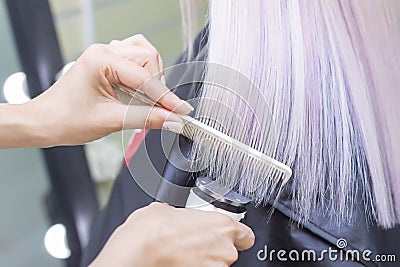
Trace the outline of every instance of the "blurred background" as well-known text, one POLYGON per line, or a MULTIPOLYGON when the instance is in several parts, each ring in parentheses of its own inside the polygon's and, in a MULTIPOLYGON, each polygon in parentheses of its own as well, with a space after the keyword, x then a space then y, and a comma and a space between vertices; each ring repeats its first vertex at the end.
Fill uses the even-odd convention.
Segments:
MULTIPOLYGON (((12 149, 0 150, 0 265, 9 267, 18 266, 65 266, 65 261, 60 259, 70 257, 73 244, 65 245, 67 239, 74 243, 77 234, 66 237, 65 227, 75 227, 64 223, 78 220, 73 207, 86 207, 92 211, 87 213, 96 216, 96 209, 101 208, 107 200, 112 183, 122 163, 123 155, 120 132, 104 139, 88 144, 81 148, 52 150, 30 149, 12 149), (85 180, 75 176, 88 176, 90 180, 82 185, 77 184, 75 188, 90 188, 93 181, 95 195, 89 199, 90 195, 78 190, 79 197, 86 196, 79 204, 64 203, 74 188, 68 181, 74 182, 73 178, 85 180), (71 187, 63 198, 58 197, 63 188, 71 187), (82 161, 74 161, 77 156, 85 155, 82 161), (77 166, 77 173, 70 172, 71 167, 77 166), (58 177, 56 173, 66 173, 66 177, 58 177), (66 215, 57 211, 65 211, 66 215), (63 180, 60 184, 59 178, 63 180)), ((23 70, 25 65, 21 63, 20 57, 24 50, 40 51, 40 47, 49 45, 59 49, 61 58, 57 61, 65 65, 75 60, 87 46, 95 42, 107 43, 114 39, 122 39, 141 32, 159 49, 166 66, 170 66, 183 49, 179 0, 47 0, 25 0, 12 1, 0 0, 0 7, 0 96, 0 102, 21 103, 28 101, 29 91, 23 70), (58 45, 52 38, 52 27, 45 23, 46 13, 46 4, 49 8, 58 45), (46 32, 46 39, 37 34, 41 28, 46 32), (18 41, 15 31, 23 36, 18 41)), ((56 71, 54 67, 60 65, 48 63, 52 66, 51 75, 56 71)), ((68 266, 74 266, 76 259, 69 262, 68 266)), ((127 139, 135 133, 127 132, 127 139)), ((80 232, 79 228, 71 232, 80 232)), ((74 248, 79 251, 79 244, 74 248)), ((54 60, 50 58, 46 62, 54 60)))

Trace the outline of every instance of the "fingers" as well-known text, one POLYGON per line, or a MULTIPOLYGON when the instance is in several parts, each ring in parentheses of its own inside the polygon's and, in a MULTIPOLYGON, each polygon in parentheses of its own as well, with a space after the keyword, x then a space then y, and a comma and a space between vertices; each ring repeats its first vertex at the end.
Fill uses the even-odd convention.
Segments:
POLYGON ((155 50, 157 49, 147 40, 143 34, 136 34, 123 40, 121 41, 124 42, 135 45, 139 45, 144 47, 148 47, 155 50))
POLYGON ((132 45, 142 46, 143 47, 148 48, 151 50, 157 51, 157 49, 141 34, 136 34, 121 41, 121 42, 126 43, 132 45))
POLYGON ((134 88, 138 88, 142 86, 150 77, 149 72, 144 69, 136 63, 126 59, 116 56, 114 56, 111 54, 104 55, 102 60, 106 62, 104 72, 105 76, 109 83, 113 83, 126 85, 127 87, 134 88))
POLYGON ((119 58, 136 63, 140 67, 141 67, 149 73, 148 75, 134 67, 130 76, 126 76, 126 66, 122 66, 124 61, 119 60, 113 62, 114 66, 123 68, 119 74, 114 78, 115 82, 121 82, 134 89, 138 88, 139 83, 142 85, 140 89, 148 96, 156 102, 157 102, 167 109, 180 114, 187 114, 193 111, 193 107, 185 101, 183 101, 167 88, 159 75, 157 75, 157 79, 153 78, 149 79, 150 77, 160 73, 163 69, 163 64, 160 55, 154 46, 142 35, 136 35, 121 41, 112 41, 110 44, 110 48, 111 52, 119 57, 119 58), (136 72, 140 72, 138 77, 133 75, 134 70, 136 72), (132 81, 133 77, 138 78, 136 81, 132 81))
POLYGON ((118 57, 109 56, 107 59, 110 69, 105 71, 106 78, 111 83, 122 84, 128 87, 141 89, 146 95, 165 108, 179 114, 187 114, 193 111, 193 107, 187 102, 182 100, 168 89, 161 81, 155 78, 150 78, 150 74, 145 70, 135 63, 131 61, 118 57))
POLYGON ((210 210, 208 217, 212 218, 219 224, 219 228, 225 229, 225 232, 229 234, 233 243, 237 250, 241 251, 246 250, 250 248, 254 245, 255 237, 253 231, 249 227, 244 224, 237 221, 226 215, 220 214, 210 210))
POLYGON ((193 107, 187 102, 182 100, 168 89, 162 82, 157 79, 151 78, 153 79, 148 80, 142 85, 140 89, 148 96, 152 99, 159 103, 164 107, 177 113, 182 114, 187 114, 193 111, 193 107))
POLYGON ((159 70, 157 71, 161 73, 161 75, 163 74, 164 66, 163 61, 157 49, 141 34, 137 34, 133 36, 120 41, 113 40, 110 44, 111 45, 122 45, 120 44, 138 47, 141 47, 149 51, 153 58, 155 57, 159 58, 157 59, 159 66, 159 70))
POLYGON ((162 108, 157 107, 141 106, 131 106, 127 107, 124 105, 120 104, 117 111, 115 110, 116 114, 114 115, 119 117, 120 121, 123 121, 122 129, 138 129, 143 128, 160 129, 164 128, 164 129, 179 133, 184 125, 182 120, 174 113, 162 108))
POLYGON ((239 222, 233 220, 235 229, 234 240, 235 247, 240 251, 242 250, 246 250, 250 248, 254 245, 255 237, 253 231, 247 226, 239 222))
POLYGON ((160 71, 163 75, 164 66, 163 61, 160 55, 155 47, 141 34, 137 34, 122 41, 129 44, 131 44, 141 46, 145 48, 147 48, 154 53, 155 53, 158 55, 159 61, 160 71))
POLYGON ((157 51, 150 49, 146 47, 131 45, 129 45, 121 41, 115 41, 115 40, 110 43, 110 50, 115 54, 121 57, 132 61, 144 68, 153 76, 157 75, 158 78, 160 78, 162 74, 161 73, 163 66, 159 61, 160 57, 157 51))

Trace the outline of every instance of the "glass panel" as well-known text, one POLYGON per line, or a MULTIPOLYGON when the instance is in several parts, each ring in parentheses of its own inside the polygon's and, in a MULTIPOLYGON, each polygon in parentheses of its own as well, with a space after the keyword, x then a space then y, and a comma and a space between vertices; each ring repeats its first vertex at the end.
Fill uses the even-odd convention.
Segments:
POLYGON ((164 59, 166 65, 171 64, 176 57, 182 50, 182 43, 180 23, 180 9, 178 0, 171 1, 159 0, 76 0, 70 1, 50 0, 57 31, 64 58, 66 62, 75 60, 87 46, 84 34, 85 24, 83 10, 84 2, 88 2, 93 4, 95 34, 95 42, 107 43, 115 39, 120 40, 138 33, 144 34, 159 50, 164 59))

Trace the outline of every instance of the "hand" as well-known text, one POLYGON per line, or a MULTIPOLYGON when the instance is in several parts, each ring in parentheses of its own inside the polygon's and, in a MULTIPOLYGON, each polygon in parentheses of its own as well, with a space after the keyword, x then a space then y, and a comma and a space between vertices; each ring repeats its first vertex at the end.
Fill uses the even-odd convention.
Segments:
POLYGON ((65 74, 48 90, 27 104, 35 114, 41 114, 36 118, 42 142, 36 146, 69 145, 81 144, 97 139, 124 128, 162 128, 165 121, 172 122, 172 128, 182 123, 178 116, 174 113, 186 114, 193 110, 189 104, 181 100, 160 82, 163 69, 163 63, 156 49, 141 35, 137 35, 122 41, 113 41, 108 45, 96 44, 88 48, 69 71, 65 74), (142 88, 148 96, 161 103, 166 109, 157 107, 135 106, 128 108, 119 101, 111 85, 112 83, 121 84, 134 89, 139 88, 153 75, 157 78, 152 78, 150 84, 142 88))
POLYGON ((155 267, 159 266, 168 267, 217 267, 230 266, 238 259, 238 250, 246 250, 254 245, 254 235, 250 228, 241 223, 234 221, 230 217, 214 212, 208 212, 189 209, 176 208, 160 203, 154 203, 133 213, 122 225, 116 229, 98 256, 89 267, 115 266, 120 267, 155 267))

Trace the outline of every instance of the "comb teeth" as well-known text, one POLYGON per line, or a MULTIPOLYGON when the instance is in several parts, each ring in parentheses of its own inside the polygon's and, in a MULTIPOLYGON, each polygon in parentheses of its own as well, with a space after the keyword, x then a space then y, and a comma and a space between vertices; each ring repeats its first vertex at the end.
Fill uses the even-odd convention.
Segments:
MULTIPOLYGON (((192 149, 201 153, 207 153, 207 156, 199 155, 192 155, 192 158, 200 161, 200 167, 203 171, 209 166, 209 162, 218 158, 217 155, 223 154, 225 161, 220 163, 222 171, 208 169, 211 179, 216 172, 218 177, 213 177, 222 184, 231 188, 235 188, 239 193, 253 200, 257 203, 261 203, 276 196, 278 189, 287 183, 292 174, 292 170, 287 166, 282 163, 239 141, 187 115, 179 115, 185 124, 180 134, 194 141, 199 140, 202 142, 196 142, 201 149, 192 149), (252 179, 239 179, 236 173, 240 173, 239 177, 252 177, 252 179)), ((119 98, 123 103, 132 105, 139 104, 160 106, 160 104, 155 102, 146 95, 140 90, 133 90, 120 85, 112 84, 119 98)))
MULTIPOLYGON (((276 184, 285 185, 292 175, 292 171, 289 167, 274 159, 254 149, 203 123, 188 116, 181 116, 185 123, 185 125, 180 133, 191 140, 205 140, 202 146, 208 146, 208 149, 199 149, 202 150, 211 150, 211 154, 221 154, 226 155, 227 162, 233 163, 236 165, 244 166, 242 172, 253 172, 253 177, 257 177, 256 180, 246 186, 246 191, 253 192, 257 191, 259 187, 263 185, 264 181, 271 180, 276 184)), ((231 164, 227 163, 227 167, 231 164)))

